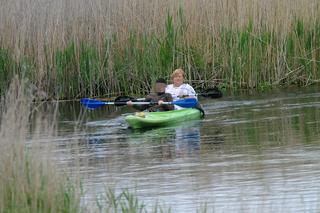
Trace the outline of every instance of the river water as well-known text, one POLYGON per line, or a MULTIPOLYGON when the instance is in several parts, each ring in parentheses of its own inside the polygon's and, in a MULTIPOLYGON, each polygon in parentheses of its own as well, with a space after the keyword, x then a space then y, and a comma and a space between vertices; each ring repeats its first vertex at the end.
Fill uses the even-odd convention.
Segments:
POLYGON ((128 189, 136 194, 149 208, 156 203, 165 208, 171 208, 171 212, 194 212, 205 209, 210 212, 320 212, 320 204, 320 94, 318 86, 309 88, 280 90, 264 93, 227 95, 220 99, 200 99, 207 116, 204 119, 171 127, 154 129, 143 131, 134 131, 128 128, 124 120, 125 115, 134 111, 127 108, 104 108, 86 111, 77 102, 60 104, 58 134, 53 141, 57 146, 55 157, 66 172, 78 171, 85 193, 84 202, 89 204, 100 198, 107 188, 111 187, 120 192, 123 189, 128 189), (73 132, 77 123, 78 131, 73 132))

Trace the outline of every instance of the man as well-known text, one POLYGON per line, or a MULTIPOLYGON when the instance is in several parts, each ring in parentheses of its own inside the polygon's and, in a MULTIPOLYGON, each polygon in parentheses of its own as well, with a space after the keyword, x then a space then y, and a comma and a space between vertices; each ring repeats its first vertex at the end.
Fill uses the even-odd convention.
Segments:
MULTIPOLYGON (((145 101, 146 102, 151 102, 158 103, 158 104, 153 106, 147 105, 133 105, 133 107, 137 109, 142 111, 147 109, 147 111, 152 112, 156 112, 165 111, 174 110, 174 105, 170 104, 161 104, 164 102, 172 102, 173 100, 172 95, 168 93, 165 93, 166 87, 167 86, 166 82, 163 78, 159 78, 156 82, 154 90, 155 92, 150 94, 146 96, 145 101)), ((128 101, 127 103, 130 107, 132 105, 132 101, 128 101)))

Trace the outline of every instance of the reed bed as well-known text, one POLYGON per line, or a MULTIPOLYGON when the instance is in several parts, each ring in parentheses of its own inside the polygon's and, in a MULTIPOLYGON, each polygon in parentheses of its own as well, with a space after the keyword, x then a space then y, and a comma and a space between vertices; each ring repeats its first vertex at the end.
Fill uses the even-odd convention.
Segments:
POLYGON ((26 81, 22 81, 15 77, 6 95, 2 99, 1 105, 0 136, 0 201, 0 212, 76 212, 80 209, 79 200, 80 193, 77 191, 76 184, 72 183, 65 177, 60 174, 52 161, 50 150, 43 148, 37 141, 41 141, 39 133, 47 135, 46 139, 50 141, 50 136, 54 136, 55 122, 45 116, 39 116, 36 122, 35 132, 40 132, 29 138, 30 120, 34 111, 32 105, 32 92, 28 89, 26 81), (31 139, 35 142, 28 143, 31 139))
MULTIPOLYGON (((66 173, 73 173, 72 177, 69 177, 62 169, 58 169, 54 159, 54 147, 50 139, 55 137, 57 129, 56 119, 57 115, 56 111, 50 116, 37 111, 38 107, 34 105, 33 100, 35 95, 30 87, 30 82, 26 80, 21 80, 15 75, 6 94, 1 98, 0 109, 0 176, 0 212, 23 212, 27 213, 42 212, 66 212, 70 213, 87 212, 169 212, 157 204, 149 210, 144 203, 138 199, 135 194, 126 189, 119 192, 111 189, 106 189, 105 193, 101 195, 101 199, 97 199, 96 204, 89 205, 85 202, 81 202, 81 196, 85 196, 82 190, 80 181, 81 177, 80 172, 75 171, 66 173), (30 137, 30 132, 32 128, 32 137, 30 137)), ((76 155, 73 160, 79 161, 76 155)))
POLYGON ((90 1, 80 0, 37 0, 33 1, 17 0, 8 1, 0 0, 0 71, 5 74, 0 74, 2 91, 6 89, 11 76, 16 73, 29 79, 51 96, 63 98, 75 98, 87 96, 109 96, 117 94, 145 93, 149 91, 154 80, 159 77, 169 77, 173 69, 181 66, 187 73, 187 81, 197 88, 215 85, 228 88, 263 88, 281 85, 308 85, 319 81, 320 49, 320 2, 316 0, 203 0, 199 1, 179 0, 136 0, 94 0, 90 1))

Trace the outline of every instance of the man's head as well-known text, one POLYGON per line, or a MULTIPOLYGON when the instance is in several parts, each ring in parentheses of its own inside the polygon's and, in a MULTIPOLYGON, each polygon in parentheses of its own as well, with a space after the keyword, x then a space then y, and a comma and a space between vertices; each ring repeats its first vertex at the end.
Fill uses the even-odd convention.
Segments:
POLYGON ((160 78, 156 80, 155 91, 157 94, 163 94, 165 92, 166 86, 167 85, 166 80, 162 79, 164 78, 160 78))

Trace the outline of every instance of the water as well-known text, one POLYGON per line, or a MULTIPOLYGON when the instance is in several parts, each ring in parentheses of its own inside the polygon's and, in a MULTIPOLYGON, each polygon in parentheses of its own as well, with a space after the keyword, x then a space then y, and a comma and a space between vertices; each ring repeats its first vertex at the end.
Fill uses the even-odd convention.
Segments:
POLYGON ((136 193, 139 199, 150 207, 157 202, 164 207, 171 207, 172 212, 194 212, 206 208, 208 212, 318 212, 320 208, 320 141, 319 137, 320 125, 320 93, 316 87, 304 89, 295 89, 274 91, 266 94, 252 94, 229 96, 219 99, 202 99, 201 102, 207 114, 205 119, 167 128, 161 128, 144 131, 135 131, 128 129, 123 117, 132 111, 126 108, 112 109, 109 112, 106 108, 83 112, 78 103, 68 103, 60 105, 59 132, 54 141, 58 146, 55 156, 62 168, 67 171, 79 171, 86 194, 83 201, 89 204, 99 198, 105 191, 105 187, 112 187, 119 191, 126 188, 136 193), (82 114, 78 133, 74 134, 74 128, 79 119, 79 114, 82 114), (76 143, 80 146, 70 146, 76 143), (75 160, 77 155, 80 160, 75 160))

